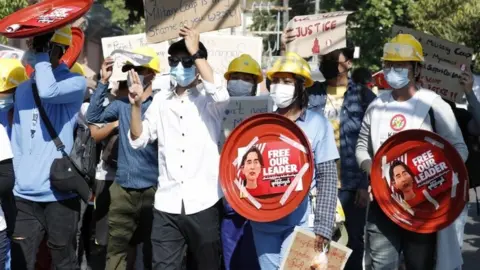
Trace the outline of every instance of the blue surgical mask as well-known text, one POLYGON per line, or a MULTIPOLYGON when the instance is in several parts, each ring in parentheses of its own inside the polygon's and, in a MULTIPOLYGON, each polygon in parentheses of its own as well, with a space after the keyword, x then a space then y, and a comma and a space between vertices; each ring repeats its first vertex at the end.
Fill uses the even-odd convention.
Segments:
POLYGON ((9 96, 0 97, 0 111, 3 112, 10 110, 13 106, 14 104, 13 93, 11 94, 7 95, 9 96))
POLYGON ((411 81, 408 77, 409 69, 407 68, 403 68, 398 71, 397 70, 399 69, 394 68, 390 68, 388 69, 384 69, 384 71, 385 79, 390 86, 394 89, 400 89, 406 86, 411 81))
POLYGON ((229 80, 227 84, 227 88, 230 96, 234 97, 235 96, 249 96, 251 95, 254 84, 243 80, 238 79, 236 80, 229 80))
POLYGON ((181 62, 176 67, 172 67, 170 73, 173 79, 177 82, 179 86, 184 87, 188 86, 189 85, 196 79, 196 70, 194 64, 192 67, 188 68, 184 68, 181 62))

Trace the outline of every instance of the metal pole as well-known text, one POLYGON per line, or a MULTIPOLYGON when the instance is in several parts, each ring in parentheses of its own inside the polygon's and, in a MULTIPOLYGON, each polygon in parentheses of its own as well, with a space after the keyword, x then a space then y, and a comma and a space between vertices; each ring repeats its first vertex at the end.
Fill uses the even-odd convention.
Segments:
POLYGON ((319 14, 320 12, 320 4, 321 0, 315 0, 315 14, 319 14))
POLYGON ((281 29, 284 29, 288 23, 289 21, 289 13, 288 9, 289 5, 289 0, 283 0, 283 7, 286 9, 283 14, 283 28, 281 29))
POLYGON ((243 5, 242 14, 242 35, 245 36, 246 34, 246 11, 247 9, 246 2, 247 4, 246 0, 243 0, 242 7, 243 5))

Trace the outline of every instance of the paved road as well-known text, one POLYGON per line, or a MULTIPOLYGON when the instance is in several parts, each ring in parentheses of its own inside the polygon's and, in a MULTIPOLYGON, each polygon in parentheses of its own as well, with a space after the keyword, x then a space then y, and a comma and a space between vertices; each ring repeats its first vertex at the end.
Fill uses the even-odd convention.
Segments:
MULTIPOLYGON (((470 203, 469 216, 467 222, 465 226, 465 231, 463 249, 463 255, 464 263, 463 270, 476 270, 480 269, 480 217, 477 213, 477 205, 475 199, 475 194, 472 190, 470 193, 470 203)), ((480 188, 478 188, 479 197, 480 195, 480 188)))

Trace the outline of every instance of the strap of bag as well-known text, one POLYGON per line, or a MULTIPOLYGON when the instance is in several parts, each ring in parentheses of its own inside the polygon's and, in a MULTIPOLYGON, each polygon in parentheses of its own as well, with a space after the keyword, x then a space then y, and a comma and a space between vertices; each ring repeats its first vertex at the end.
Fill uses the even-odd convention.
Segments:
POLYGON ((68 156, 64 150, 65 147, 63 143, 60 139, 45 111, 40 99, 38 91, 38 89, 35 83, 32 83, 33 96, 37 107, 41 117, 45 125, 50 136, 54 142, 56 147, 58 151, 62 152, 63 157, 64 156, 68 156))
POLYGON ((428 112, 430 119, 430 121, 432 129, 433 132, 436 133, 436 128, 435 121, 434 112, 432 108, 430 107, 429 111, 428 112))

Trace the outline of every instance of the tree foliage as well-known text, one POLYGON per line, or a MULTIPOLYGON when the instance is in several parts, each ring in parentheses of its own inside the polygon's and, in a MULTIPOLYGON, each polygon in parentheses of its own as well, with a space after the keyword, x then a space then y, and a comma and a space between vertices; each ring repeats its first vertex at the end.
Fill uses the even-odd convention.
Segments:
POLYGON ((126 34, 132 34, 143 33, 145 30, 145 22, 141 14, 136 10, 128 8, 125 0, 100 0, 99 2, 103 4, 107 9, 111 11, 112 15, 112 23, 118 26, 124 30, 126 34))
MULTIPOLYGON (((28 1, 26 0, 1 0, 0 3, 0 19, 1 19, 22 8, 28 5, 28 1)), ((1 36, 0 37, 0 42, 1 44, 5 44, 7 43, 7 39, 5 37, 1 36)))

